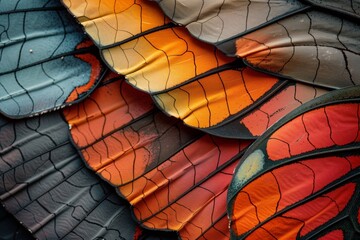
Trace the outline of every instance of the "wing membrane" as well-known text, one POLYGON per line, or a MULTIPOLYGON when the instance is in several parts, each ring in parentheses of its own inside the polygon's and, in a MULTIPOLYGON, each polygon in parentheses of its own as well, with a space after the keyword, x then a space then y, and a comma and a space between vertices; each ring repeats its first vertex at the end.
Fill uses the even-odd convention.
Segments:
POLYGON ((243 0, 239 1, 231 0, 222 1, 218 0, 212 1, 203 1, 199 0, 193 1, 187 0, 159 1, 158 2, 165 14, 177 23, 185 26, 193 36, 202 40, 216 45, 221 43, 223 52, 231 55, 235 53, 235 46, 234 42, 236 38, 248 32, 268 24, 279 18, 283 18, 293 13, 307 8, 307 6, 299 1, 253 1, 243 0))
POLYGON ((128 88, 127 84, 119 79, 106 82, 100 87, 85 101, 65 111, 65 118, 71 122, 71 130, 72 136, 87 164, 103 178, 116 187, 119 193, 131 203, 135 217, 145 228, 177 231, 181 237, 192 239, 207 236, 211 232, 218 232, 225 240, 229 232, 223 223, 225 217, 226 191, 236 162, 244 149, 249 145, 250 141, 228 140, 209 136, 185 127, 178 120, 164 116, 158 109, 140 107, 148 104, 143 100, 149 96, 134 89, 129 92, 124 90, 128 88), (118 115, 103 112, 99 106, 106 106, 111 109, 117 104, 122 105, 124 109, 137 109, 139 114, 122 122, 118 122, 118 115), (189 200, 201 194, 203 199, 196 202, 189 200), (121 93, 126 93, 133 97, 121 99, 121 93), (96 116, 100 116, 107 121, 98 121, 96 116), (76 122, 72 120, 74 116, 81 121, 76 122), (97 133, 91 129, 103 129, 97 133), (106 131, 112 125, 113 131, 106 131), (120 91, 110 91, 110 89, 120 89, 120 91), (144 109, 143 113, 138 109, 144 109))
POLYGON ((358 236, 359 221, 356 220, 359 209, 359 169, 360 165, 359 146, 359 97, 358 86, 333 92, 323 96, 304 105, 288 115, 277 123, 253 144, 234 173, 234 177, 229 189, 228 206, 231 223, 231 233, 234 238, 248 239, 255 238, 268 238, 272 236, 277 239, 285 237, 302 239, 325 235, 337 229, 341 231, 336 233, 345 236, 343 230, 347 228, 347 236, 358 236))
POLYGON ((310 11, 305 13, 300 13, 288 18, 279 21, 275 23, 239 38, 236 42, 237 50, 237 55, 245 59, 246 63, 254 67, 276 75, 280 75, 300 81, 309 83, 313 85, 331 88, 342 88, 348 86, 358 85, 360 73, 355 63, 359 61, 359 44, 360 28, 358 23, 332 15, 317 11, 310 11))
POLYGON ((93 88, 101 77, 104 69, 97 57, 97 53, 85 36, 63 7, 55 0, 49 1, 15 1, 2 1, 0 9, 0 84, 0 111, 7 116, 15 118, 24 117, 59 108, 84 98, 93 88))
POLYGON ((74 238, 81 236, 85 238, 95 238, 99 237, 112 238, 133 238, 135 231, 135 223, 131 221, 131 213, 128 205, 117 196, 116 192, 87 169, 71 143, 67 132, 68 126, 62 119, 59 113, 50 113, 39 117, 23 120, 10 121, 1 117, 0 136, 1 140, 0 159, 0 198, 6 209, 18 219, 35 237, 43 239, 74 238))

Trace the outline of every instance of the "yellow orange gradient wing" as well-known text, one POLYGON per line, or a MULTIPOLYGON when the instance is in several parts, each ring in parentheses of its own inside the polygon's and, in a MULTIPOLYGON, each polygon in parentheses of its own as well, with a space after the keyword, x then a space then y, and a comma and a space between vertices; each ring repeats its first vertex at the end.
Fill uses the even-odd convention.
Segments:
POLYGON ((71 0, 63 0, 63 3, 84 27, 86 31, 89 35, 100 48, 104 48, 135 37, 143 34, 148 31, 153 31, 154 28, 160 28, 170 22, 161 12, 158 8, 154 7, 154 3, 144 0, 124 0, 126 1, 112 0, 105 1, 97 0, 81 0, 77 1, 71 0))
MULTIPOLYGON (((88 22, 104 22, 107 15, 103 11, 122 18, 122 24, 116 24, 118 31, 123 28, 133 26, 133 30, 131 36, 116 40, 115 34, 107 39, 113 39, 112 43, 102 44, 100 40, 95 40, 99 46, 103 58, 112 69, 119 73, 124 74, 128 82, 137 88, 150 93, 157 104, 166 114, 182 119, 189 126, 201 129, 215 135, 236 138, 254 138, 271 126, 270 122, 259 122, 258 129, 249 130, 243 126, 246 121, 242 121, 243 117, 260 105, 271 99, 288 84, 285 80, 254 71, 244 66, 241 60, 226 56, 211 45, 200 41, 192 37, 184 27, 171 25, 155 2, 147 1, 124 1, 120 4, 115 1, 109 1, 107 5, 99 7, 97 1, 87 1, 87 5, 66 3, 70 10, 83 24, 86 31, 92 36, 93 32, 89 30, 88 22), (141 14, 149 14, 143 18, 135 14, 127 14, 125 10, 116 10, 123 4, 130 7, 129 9, 141 7, 141 14), (145 28, 139 27, 144 20, 149 21, 145 28), (91 20, 85 21, 84 15, 91 20), (155 19, 150 19, 151 15, 155 19)), ((311 89, 305 86, 301 89, 309 92, 307 98, 300 101, 290 97, 285 101, 294 106, 290 110, 295 108, 299 102, 303 103, 317 96, 311 89)), ((286 111, 282 111, 282 114, 277 114, 277 119, 285 115, 286 111)), ((293 10, 296 11, 301 4, 295 4, 293 10)), ((102 28, 100 23, 97 27, 102 28)))

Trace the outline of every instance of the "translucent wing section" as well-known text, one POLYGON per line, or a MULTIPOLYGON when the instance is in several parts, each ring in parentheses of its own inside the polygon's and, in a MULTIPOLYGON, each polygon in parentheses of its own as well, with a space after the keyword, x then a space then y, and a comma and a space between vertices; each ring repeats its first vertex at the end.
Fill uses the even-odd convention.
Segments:
POLYGON ((228 140, 210 136, 186 127, 178 120, 164 116, 159 110, 153 108, 149 96, 132 88, 119 78, 107 81, 101 86, 84 102, 73 106, 65 111, 65 116, 71 125, 71 133, 73 138, 89 167, 98 172, 101 177, 117 187, 119 193, 131 203, 135 217, 146 228, 178 231, 179 235, 184 238, 194 239, 207 236, 212 240, 216 236, 226 239, 230 236, 225 222, 226 200, 226 191, 238 158, 251 141, 228 140), (106 106, 110 109, 124 109, 122 116, 132 115, 119 121, 119 114, 113 114, 109 111, 104 111, 101 106, 106 106), (117 103, 124 107, 114 108, 117 103), (127 93, 129 98, 122 95, 127 93), (193 201, 195 197, 200 201, 193 201))
POLYGON ((345 239, 359 236, 359 180, 360 157, 359 152, 360 144, 359 123, 360 115, 359 88, 355 87, 336 91, 327 94, 300 107, 279 121, 268 131, 256 141, 243 157, 242 161, 236 169, 229 191, 228 200, 228 212, 231 223, 231 233, 234 238, 244 239, 272 237, 276 239, 285 238, 303 239, 331 236, 341 236, 345 239))
POLYGON ((97 52, 71 17, 61 5, 56 0, 46 1, 13 1, 7 0, 0 3, 0 107, 0 111, 7 116, 15 118, 24 117, 37 114, 62 107, 85 97, 93 88, 101 77, 104 68, 97 57, 97 52))
POLYGON ((70 142, 68 134, 68 126, 63 120, 59 113, 49 113, 42 116, 24 120, 16 120, 10 121, 4 118, 0 118, 0 137, 1 141, 0 154, 0 199, 5 208, 19 220, 36 238, 43 239, 76 238, 80 237, 92 239, 96 238, 133 239, 135 232, 135 223, 131 221, 131 213, 128 204, 119 198, 114 190, 86 168, 80 157, 70 142))

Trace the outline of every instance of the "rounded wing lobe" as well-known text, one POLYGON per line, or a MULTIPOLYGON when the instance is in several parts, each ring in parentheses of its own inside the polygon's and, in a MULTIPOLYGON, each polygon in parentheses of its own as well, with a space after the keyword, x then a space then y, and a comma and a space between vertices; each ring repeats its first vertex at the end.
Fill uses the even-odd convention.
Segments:
POLYGON ((276 161, 309 153, 313 151, 326 151, 326 149, 346 146, 352 144, 359 144, 360 140, 360 130, 357 126, 360 118, 360 108, 358 103, 345 103, 344 104, 332 105, 318 108, 315 110, 306 113, 294 119, 269 137, 267 143, 266 152, 269 158, 269 160, 276 161), (340 123, 342 127, 338 127, 340 123))
POLYGON ((220 53, 213 47, 200 42, 192 38, 183 27, 174 27, 156 4, 150 1, 138 1, 130 0, 118 2, 113 0, 99 6, 98 1, 80 1, 75 3, 68 0, 63 2, 83 25, 88 34, 92 37, 99 47, 104 59, 112 69, 121 74, 125 75, 129 82, 139 89, 150 92, 160 92, 180 85, 209 71, 217 71, 218 68, 235 60, 234 58, 229 58, 220 53), (89 27, 90 23, 95 26, 96 31, 92 31, 93 27, 89 27), (103 44, 101 38, 108 42, 103 44), (114 27, 114 32, 108 29, 114 27), (131 12, 136 9, 136 13, 131 12))
MULTIPOLYGON (((287 104, 287 109, 277 108, 273 112, 265 111, 265 116, 258 121, 244 119, 245 115, 253 111, 258 110, 258 106, 272 99, 276 100, 275 94, 289 83, 280 79, 245 68, 242 62, 231 57, 227 57, 212 46, 194 39, 183 27, 177 27, 169 25, 158 19, 166 19, 154 3, 147 1, 124 1, 120 4, 111 1, 98 7, 95 1, 90 1, 86 4, 66 2, 70 10, 82 23, 91 36, 93 31, 89 29, 88 23, 92 22, 99 28, 96 32, 99 36, 95 39, 98 43, 103 58, 113 70, 124 75, 129 83, 137 88, 150 93, 157 104, 166 114, 181 119, 188 125, 215 135, 234 138, 254 138, 259 135, 281 117, 300 104, 320 95, 316 93, 322 90, 298 86, 307 96, 299 100, 290 96, 282 105, 287 104), (134 33, 117 40, 115 32, 108 36, 99 33, 106 30, 105 26, 96 23, 100 21, 105 24, 107 17, 116 17, 120 18, 120 14, 122 21, 118 20, 111 25, 116 27, 117 31, 123 32, 122 28, 131 27, 134 33), (143 18, 133 14, 128 14, 127 10, 117 10, 122 4, 130 9, 141 8, 141 14, 148 16, 143 18), (97 40, 103 36, 111 42, 101 45, 102 40, 97 40), (143 28, 137 26, 143 23, 149 24, 143 28), (154 19, 148 18, 151 12, 154 19)), ((296 2, 277 4, 272 2, 267 7, 269 19, 285 12, 297 11, 303 5, 296 2)), ((224 4, 224 9, 236 4, 243 5, 250 4, 249 11, 253 12, 260 9, 261 3, 238 3, 233 2, 224 4)), ((215 6, 207 2, 209 10, 215 6)), ((195 0, 191 6, 199 4, 195 0)), ((264 114, 258 111, 254 114, 264 114)))
POLYGON ((217 71, 218 68, 235 60, 234 58, 229 58, 225 56, 210 45, 200 42, 192 37, 187 33, 185 28, 179 27, 173 27, 150 33, 112 48, 102 50, 103 57, 114 70, 119 73, 125 75, 129 83, 142 90, 153 93, 169 90, 204 74, 210 71, 217 71))
POLYGON ((300 107, 278 122, 256 141, 244 156, 242 162, 237 168, 229 189, 228 202, 228 212, 231 223, 231 232, 234 237, 243 239, 260 238, 266 239, 272 236, 277 239, 282 238, 308 239, 308 238, 340 234, 344 236, 344 229, 347 229, 346 236, 359 236, 358 210, 360 161, 359 124, 360 119, 359 88, 355 87, 329 93, 300 107))
POLYGON ((180 236, 191 239, 208 236, 212 233, 225 239, 229 238, 225 219, 226 190, 236 162, 243 150, 249 145, 249 141, 228 140, 209 136, 188 128, 175 119, 170 119, 162 114, 159 110, 145 107, 147 103, 144 99, 149 96, 130 87, 123 81, 119 80, 106 81, 84 102, 73 106, 64 112, 66 118, 71 125, 71 134, 83 157, 91 169, 97 171, 100 176, 116 187, 120 195, 127 199, 132 206, 134 214, 140 223, 147 228, 178 231, 180 236), (113 114, 109 111, 101 110, 108 108, 112 109, 117 104, 122 105, 125 112, 118 112, 113 114), (193 202, 194 196, 202 196, 201 200, 193 202), (124 121, 118 121, 123 116, 127 116, 131 111, 132 117, 124 117, 124 121), (131 98, 120 96, 125 93, 131 98), (138 111, 136 115, 130 109, 138 111))
POLYGON ((0 111, 9 117, 17 118, 35 115, 59 108, 84 98, 94 87, 102 75, 103 67, 98 58, 97 52, 86 39, 84 34, 71 17, 55 0, 49 1, 39 1, 33 4, 27 1, 7 1, 1 2, 0 19, 1 24, 0 29, 0 111))
POLYGON ((334 218, 343 215, 349 215, 351 209, 354 205, 357 197, 356 191, 356 187, 359 183, 357 179, 344 184, 344 186, 336 186, 336 180, 340 180, 347 177, 356 179, 356 172, 359 172, 360 157, 356 155, 343 157, 333 156, 325 158, 311 159, 300 161, 266 172, 246 186, 239 192, 233 204, 236 208, 232 221, 235 234, 240 236, 249 231, 251 232, 245 236, 248 238, 262 236, 266 238, 272 234, 278 234, 277 239, 286 236, 290 238, 296 238, 298 235, 302 237, 306 236, 317 228, 331 227, 331 223, 327 223, 334 218), (330 191, 323 194, 318 193, 325 188, 335 188, 336 190, 330 191), (301 174, 293 174, 297 172, 301 172, 301 174), (269 199, 265 201, 264 196, 269 199), (348 209, 344 212, 345 206, 348 209), (331 171, 331 177, 328 176, 331 171))

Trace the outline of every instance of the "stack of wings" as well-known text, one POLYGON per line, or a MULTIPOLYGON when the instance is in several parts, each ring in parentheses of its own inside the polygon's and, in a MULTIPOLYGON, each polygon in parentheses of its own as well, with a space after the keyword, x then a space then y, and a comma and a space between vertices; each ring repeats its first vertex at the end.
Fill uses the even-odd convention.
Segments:
POLYGON ((360 0, 212 0, 0 0, 0 200, 3 206, 0 212, 0 239, 162 239, 207 240, 248 239, 360 239, 360 0))

